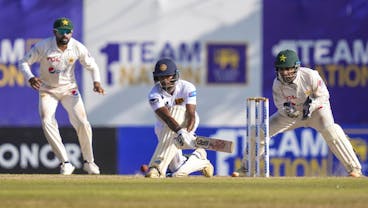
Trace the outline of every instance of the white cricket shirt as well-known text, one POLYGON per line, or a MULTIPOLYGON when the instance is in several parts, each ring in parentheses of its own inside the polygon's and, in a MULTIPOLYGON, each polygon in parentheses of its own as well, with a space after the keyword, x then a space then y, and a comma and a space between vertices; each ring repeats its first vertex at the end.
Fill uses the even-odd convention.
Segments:
POLYGON ((285 114, 283 108, 283 104, 286 102, 291 102, 295 104, 296 110, 302 112, 304 103, 308 96, 315 99, 318 107, 321 107, 326 104, 329 105, 329 93, 327 88, 323 80, 317 71, 304 67, 300 67, 297 73, 295 80, 290 84, 282 84, 276 77, 273 83, 273 96, 274 102, 279 112, 285 114))
MULTIPOLYGON (((195 86, 191 83, 187 81, 179 79, 175 87, 175 89, 172 95, 168 93, 162 89, 159 83, 155 84, 149 93, 148 96, 149 103, 153 111, 156 111, 157 109, 165 106, 169 108, 175 105, 180 105, 185 107, 186 104, 191 104, 196 105, 196 90, 195 86)), ((157 117, 156 127, 160 128, 164 125, 161 120, 157 117)), ((200 121, 196 111, 196 123, 200 121)))
POLYGON ((41 41, 34 45, 24 58, 19 61, 19 68, 25 77, 27 81, 34 76, 29 66, 36 62, 40 62, 40 78, 45 85, 51 87, 57 87, 70 84, 76 84, 74 71, 75 67, 75 63, 78 59, 83 67, 91 72, 93 81, 100 82, 100 74, 99 69, 93 57, 91 57, 86 47, 81 43, 73 38, 71 38, 65 51, 60 50, 57 46, 55 37, 51 37, 41 41))

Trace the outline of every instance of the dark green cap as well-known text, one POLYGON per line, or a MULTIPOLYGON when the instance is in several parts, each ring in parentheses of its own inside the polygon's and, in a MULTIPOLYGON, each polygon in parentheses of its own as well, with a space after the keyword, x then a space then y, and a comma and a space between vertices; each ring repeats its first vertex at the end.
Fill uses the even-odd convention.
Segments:
POLYGON ((277 56, 274 64, 276 68, 287 68, 296 67, 300 66, 300 61, 295 51, 287 49, 288 50, 283 50, 279 52, 277 56))
POLYGON ((64 29, 73 30, 73 25, 70 19, 63 17, 62 18, 58 18, 54 23, 53 26, 54 29, 64 29))

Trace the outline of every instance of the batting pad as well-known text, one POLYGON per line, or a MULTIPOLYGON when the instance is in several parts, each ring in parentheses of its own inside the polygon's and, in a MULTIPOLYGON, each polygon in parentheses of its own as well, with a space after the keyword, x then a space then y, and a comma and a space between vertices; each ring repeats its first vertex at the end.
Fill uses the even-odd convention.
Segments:
POLYGON ((354 170, 360 170, 361 166, 359 161, 356 155, 350 142, 340 126, 336 124, 334 124, 324 129, 321 133, 323 137, 327 143, 329 147, 334 154, 344 166, 347 172, 349 173, 353 171, 354 170))

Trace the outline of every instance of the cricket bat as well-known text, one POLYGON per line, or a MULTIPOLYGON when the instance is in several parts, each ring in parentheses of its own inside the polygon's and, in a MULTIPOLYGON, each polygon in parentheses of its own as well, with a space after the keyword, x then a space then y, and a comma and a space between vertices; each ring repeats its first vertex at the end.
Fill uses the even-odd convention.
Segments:
POLYGON ((195 146, 201 148, 203 148, 209 150, 224 152, 228 153, 232 153, 234 148, 234 145, 232 141, 224 140, 215 138, 211 138, 202 136, 197 136, 195 142, 195 146))

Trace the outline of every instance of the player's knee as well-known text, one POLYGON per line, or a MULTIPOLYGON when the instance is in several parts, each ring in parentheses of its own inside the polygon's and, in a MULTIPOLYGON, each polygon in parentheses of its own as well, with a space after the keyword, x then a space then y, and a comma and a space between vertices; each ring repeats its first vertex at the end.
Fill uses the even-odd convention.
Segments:
POLYGON ((346 137, 345 133, 344 132, 340 126, 337 124, 335 123, 331 125, 322 130, 321 133, 324 138, 327 142, 336 143, 337 140, 345 139, 346 137))
POLYGON ((76 127, 74 128, 78 130, 80 129, 84 129, 91 128, 90 123, 87 121, 77 121, 79 122, 74 122, 74 125, 72 126, 76 127))
POLYGON ((53 124, 55 121, 55 119, 49 116, 47 116, 43 115, 42 117, 41 115, 41 119, 42 125, 46 125, 53 124))

